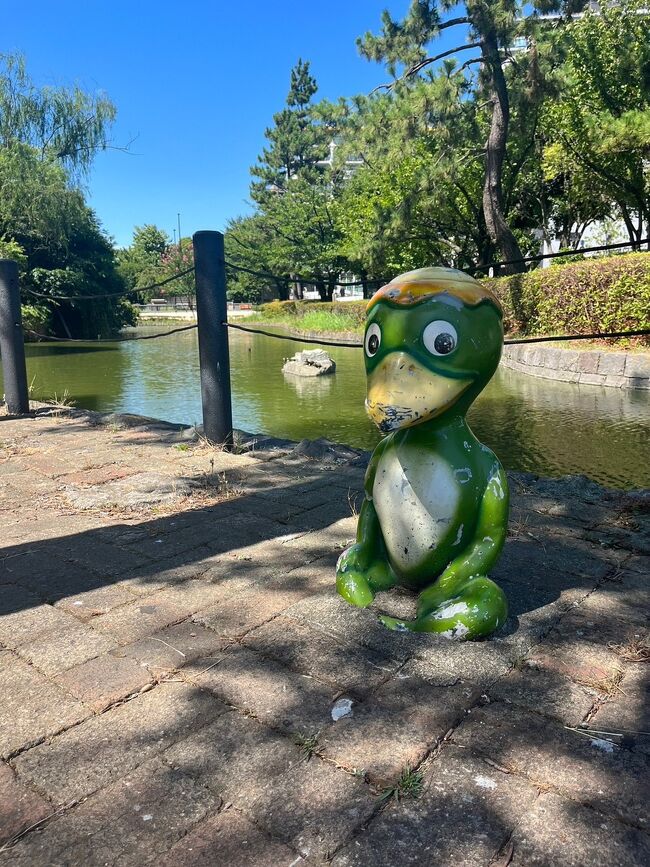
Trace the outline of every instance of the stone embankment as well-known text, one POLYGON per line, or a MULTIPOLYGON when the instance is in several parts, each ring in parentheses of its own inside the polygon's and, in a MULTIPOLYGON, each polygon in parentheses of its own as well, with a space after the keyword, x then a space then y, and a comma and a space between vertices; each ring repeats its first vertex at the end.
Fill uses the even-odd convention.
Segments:
POLYGON ((650 863, 647 784, 650 768, 647 707, 647 584, 650 523, 647 495, 608 491, 582 478, 546 479, 511 473, 512 507, 508 542, 493 576, 505 590, 511 614, 501 633, 483 642, 460 644, 429 636, 388 632, 376 618, 381 610, 409 617, 415 601, 407 592, 382 593, 370 610, 353 609, 334 592, 334 563, 354 537, 366 456, 325 442, 293 444, 241 436, 234 455, 204 445, 189 430, 136 417, 109 416, 62 410, 41 410, 32 418, 1 418, 0 687, 0 866, 41 867, 120 865, 124 867, 268 867, 438 865, 536 867, 641 867, 650 863))
POLYGON ((530 346, 522 345, 504 346, 501 364, 508 368, 537 377, 587 385, 595 385, 629 389, 650 390, 650 355, 632 352, 610 352, 591 350, 576 350, 552 347, 544 344, 530 346))

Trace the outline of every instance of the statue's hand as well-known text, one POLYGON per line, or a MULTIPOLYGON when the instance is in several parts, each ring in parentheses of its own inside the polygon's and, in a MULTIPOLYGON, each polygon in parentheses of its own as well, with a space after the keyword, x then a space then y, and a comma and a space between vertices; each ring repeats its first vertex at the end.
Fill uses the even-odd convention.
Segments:
POLYGON ((337 564, 337 591, 348 602, 358 607, 366 607, 372 603, 376 591, 388 589, 396 584, 396 578, 388 562, 373 556, 362 543, 355 543, 343 552, 337 564))

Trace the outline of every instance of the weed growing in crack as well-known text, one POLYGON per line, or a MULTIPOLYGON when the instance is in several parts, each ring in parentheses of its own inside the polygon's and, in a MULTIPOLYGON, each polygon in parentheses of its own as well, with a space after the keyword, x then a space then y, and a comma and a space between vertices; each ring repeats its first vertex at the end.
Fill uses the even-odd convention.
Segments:
POLYGON ((417 799, 421 794, 423 789, 423 773, 417 770, 412 770, 406 765, 399 778, 394 784, 385 788, 382 792, 379 798, 379 802, 388 802, 394 798, 399 801, 405 798, 417 799))
POLYGON ((319 733, 309 735, 299 732, 294 735, 294 741, 299 748, 302 756, 305 761, 308 761, 314 755, 320 755, 321 751, 321 748, 318 743, 319 733))

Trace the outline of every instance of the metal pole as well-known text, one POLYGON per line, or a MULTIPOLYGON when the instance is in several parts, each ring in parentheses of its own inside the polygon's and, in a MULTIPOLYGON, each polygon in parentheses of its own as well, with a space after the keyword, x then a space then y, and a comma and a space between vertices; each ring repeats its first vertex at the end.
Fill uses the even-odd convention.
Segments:
POLYGON ((210 441, 229 448, 233 442, 229 351, 227 322, 226 282, 224 252, 224 235, 216 231, 198 231, 193 236, 196 297, 204 435, 210 441))
POLYGON ((2 360, 5 400, 10 414, 21 414, 29 412, 29 402, 26 369, 17 263, 12 260, 0 259, 0 353, 2 360))

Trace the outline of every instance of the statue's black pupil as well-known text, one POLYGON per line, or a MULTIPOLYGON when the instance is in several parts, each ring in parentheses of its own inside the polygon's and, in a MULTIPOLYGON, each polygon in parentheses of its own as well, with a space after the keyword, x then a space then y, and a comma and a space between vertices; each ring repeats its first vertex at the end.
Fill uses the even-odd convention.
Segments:
POLYGON ((379 347, 379 339, 376 334, 372 334, 369 338, 368 343, 368 349, 369 353, 374 355, 377 351, 379 347))
POLYGON ((437 335, 434 341, 434 346, 436 351, 441 354, 448 354, 453 350, 455 345, 453 336, 448 333, 442 333, 437 335))

